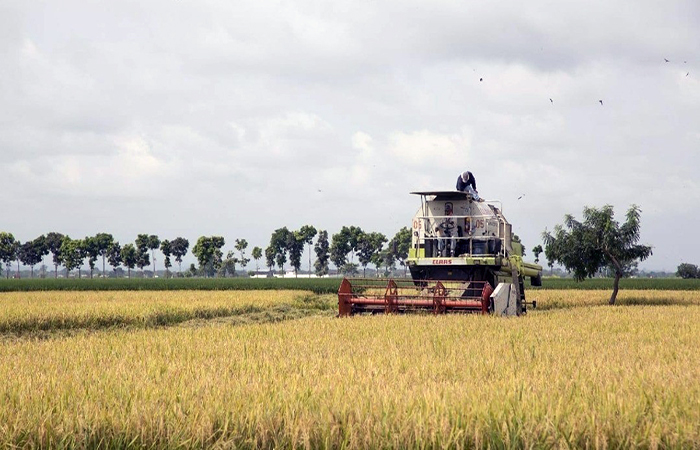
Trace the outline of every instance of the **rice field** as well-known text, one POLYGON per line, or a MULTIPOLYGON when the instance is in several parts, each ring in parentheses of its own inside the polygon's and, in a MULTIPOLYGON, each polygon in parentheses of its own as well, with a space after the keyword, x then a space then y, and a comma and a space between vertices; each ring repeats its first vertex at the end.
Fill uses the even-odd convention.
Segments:
MULTIPOLYGON (((280 322, 239 325, 208 319, 194 327, 187 324, 100 329, 86 321, 83 332, 39 339, 30 334, 0 341, 0 447, 123 448, 493 448, 579 448, 692 448, 700 446, 700 292, 620 291, 620 306, 608 307, 606 291, 527 291, 539 306, 520 319, 479 316, 382 316, 339 319, 321 315, 280 322)), ((65 306, 98 304, 91 317, 117 312, 125 317, 147 317, 141 304, 161 301, 174 308, 199 302, 213 308, 235 304, 304 305, 304 300, 289 293, 251 292, 249 297, 209 298, 214 293, 197 293, 137 293, 121 298, 122 293, 67 293, 67 298, 48 293, 24 302, 22 294, 0 294, 0 322, 27 308, 23 319, 41 314, 60 316, 65 306), (36 307, 48 304, 48 312, 36 307)))
POLYGON ((98 329, 121 326, 148 327, 171 325, 195 319, 208 319, 271 311, 281 311, 285 309, 330 310, 334 296, 319 297, 310 292, 298 291, 196 291, 147 291, 143 292, 129 291, 120 292, 112 291, 19 292, 0 293, 0 334, 22 334, 43 331, 86 329, 98 329))

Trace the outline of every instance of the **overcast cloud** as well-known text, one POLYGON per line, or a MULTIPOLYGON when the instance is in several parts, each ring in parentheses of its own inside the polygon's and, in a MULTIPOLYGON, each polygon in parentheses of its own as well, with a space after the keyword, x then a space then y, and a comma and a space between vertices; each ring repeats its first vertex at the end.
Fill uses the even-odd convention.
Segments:
POLYGON ((654 254, 642 268, 674 270, 680 262, 700 263, 695 233, 700 221, 700 1, 529 1, 474 2, 454 1, 169 1, 0 1, 0 227, 23 241, 54 230, 76 238, 108 231, 123 243, 133 241, 137 233, 156 234, 164 238, 224 235, 230 248, 237 237, 264 248, 274 228, 313 225, 335 234, 344 224, 391 235, 408 224, 420 202, 409 191, 453 189, 458 172, 473 170, 482 196, 503 201, 504 212, 529 250, 541 241, 540 234, 570 213, 580 218, 583 206, 614 205, 620 221, 631 203, 642 207, 642 243, 654 245, 654 254))

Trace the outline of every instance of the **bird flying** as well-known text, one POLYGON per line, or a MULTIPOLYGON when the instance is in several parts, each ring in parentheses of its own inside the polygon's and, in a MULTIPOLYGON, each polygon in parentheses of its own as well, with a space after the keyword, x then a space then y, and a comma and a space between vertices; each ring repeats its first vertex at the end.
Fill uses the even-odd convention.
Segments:
POLYGON ((603 101, 601 100, 599 100, 599 102, 601 105, 602 106, 603 105, 603 101))
POLYGON ((664 61, 667 63, 671 62, 667 59, 665 58, 664 58, 664 61))

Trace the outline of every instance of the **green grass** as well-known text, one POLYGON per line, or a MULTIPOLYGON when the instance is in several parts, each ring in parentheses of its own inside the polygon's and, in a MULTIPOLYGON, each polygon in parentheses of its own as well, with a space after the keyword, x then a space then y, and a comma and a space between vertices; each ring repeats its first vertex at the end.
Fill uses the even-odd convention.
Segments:
POLYGON ((257 279, 249 278, 174 278, 170 279, 160 278, 152 279, 148 278, 88 279, 56 279, 52 278, 40 279, 6 279, 0 280, 0 292, 31 291, 135 291, 204 290, 297 290, 310 291, 316 294, 336 293, 342 279, 334 278, 311 279, 305 278, 292 279, 272 278, 257 279))
MULTIPOLYGON (((628 278, 620 280, 620 289, 649 290, 700 290, 700 279, 660 278, 628 278)), ((563 289, 584 290, 612 290, 614 280, 611 278, 601 278, 587 279, 581 282, 568 278, 550 278, 544 277, 542 287, 533 287, 533 289, 555 289, 559 290, 563 289)))
MULTIPOLYGON (((162 278, 152 279, 135 278, 105 279, 48 279, 0 279, 0 292, 27 291, 139 291, 143 290, 154 291, 185 290, 299 290, 310 291, 316 294, 324 294, 337 293, 342 278, 309 279, 305 278, 270 278, 262 279, 240 278, 182 278, 166 279, 162 278)), ((700 279, 660 278, 653 279, 637 278, 629 278, 620 280, 620 289, 653 290, 700 290, 700 279)), ((569 278, 550 278, 544 277, 542 287, 532 289, 612 290, 613 280, 608 278, 589 279, 579 282, 569 278)))

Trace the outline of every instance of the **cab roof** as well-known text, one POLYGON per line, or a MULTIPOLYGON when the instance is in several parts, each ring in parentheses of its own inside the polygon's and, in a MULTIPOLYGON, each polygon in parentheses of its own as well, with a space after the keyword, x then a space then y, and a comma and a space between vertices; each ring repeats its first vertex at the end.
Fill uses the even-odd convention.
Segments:
POLYGON ((414 192, 410 192, 410 194, 425 196, 436 196, 436 200, 458 200, 469 199, 470 195, 466 192, 459 191, 453 190, 455 191, 432 191, 414 192))

